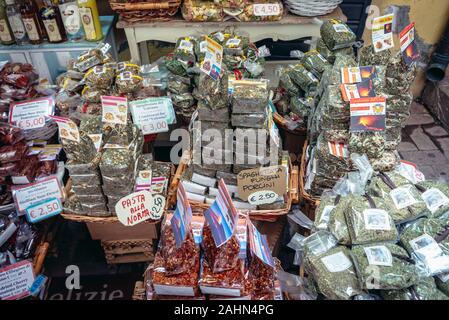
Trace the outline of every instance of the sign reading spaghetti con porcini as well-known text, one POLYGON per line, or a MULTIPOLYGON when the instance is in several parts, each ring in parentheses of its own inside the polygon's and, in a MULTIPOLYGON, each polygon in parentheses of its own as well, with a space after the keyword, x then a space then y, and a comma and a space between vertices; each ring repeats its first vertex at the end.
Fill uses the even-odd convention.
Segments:
POLYGON ((287 186, 286 169, 284 166, 271 166, 269 167, 263 167, 254 169, 244 170, 239 173, 237 177, 238 191, 238 196, 243 200, 247 200, 249 196, 258 191, 272 191, 279 195, 283 195, 286 191, 287 186))

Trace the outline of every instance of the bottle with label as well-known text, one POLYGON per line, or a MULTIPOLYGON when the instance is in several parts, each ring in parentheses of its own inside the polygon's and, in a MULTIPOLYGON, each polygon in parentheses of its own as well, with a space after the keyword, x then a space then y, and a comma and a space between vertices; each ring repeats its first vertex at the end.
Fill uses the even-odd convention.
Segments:
POLYGON ((0 43, 4 45, 8 45, 16 43, 15 42, 14 36, 11 30, 8 19, 6 13, 6 5, 4 0, 0 0, 0 43))
POLYGON ((76 0, 59 0, 59 8, 62 18, 67 35, 68 39, 71 41, 80 41, 83 37, 83 28, 81 23, 81 19, 78 5, 76 0))
POLYGON ((103 38, 103 34, 99 16, 98 8, 97 7, 96 0, 78 0, 79 9, 82 23, 84 28, 85 38, 89 41, 98 41, 103 38))
POLYGON ((44 25, 47 34, 48 42, 53 43, 60 43, 68 40, 67 38, 64 26, 59 10, 57 6, 53 4, 52 0, 43 0, 44 6, 40 11, 40 17, 44 25))
POLYGON ((39 22, 38 15, 38 8, 34 0, 23 0, 20 7, 21 15, 30 43, 34 44, 38 44, 43 42, 43 33, 39 22))
POLYGON ((13 0, 6 0, 6 14, 13 34, 17 44, 20 45, 27 44, 28 40, 27 34, 21 17, 19 5, 13 0))

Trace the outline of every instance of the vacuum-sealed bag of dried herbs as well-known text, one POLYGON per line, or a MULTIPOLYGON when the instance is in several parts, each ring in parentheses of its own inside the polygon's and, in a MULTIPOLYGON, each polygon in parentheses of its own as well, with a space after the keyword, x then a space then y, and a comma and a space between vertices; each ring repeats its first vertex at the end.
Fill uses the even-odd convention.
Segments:
POLYGON ((231 122, 233 126, 238 127, 262 129, 266 128, 267 123, 266 120, 266 114, 264 113, 262 114, 232 114, 231 118, 231 122))
POLYGON ((223 51, 224 55, 237 56, 245 56, 249 45, 250 43, 249 37, 247 34, 241 33, 234 33, 224 42, 223 47, 223 51))
POLYGON ((284 89, 289 95, 294 96, 298 95, 300 93, 300 89, 293 81, 291 75, 294 72, 292 67, 288 67, 288 68, 281 69, 279 79, 279 84, 280 88, 284 89))
POLYGON ((178 59, 171 55, 166 56, 164 62, 166 67, 171 73, 182 76, 186 76, 187 74, 187 70, 189 67, 190 63, 182 60, 178 59))
POLYGON ((421 194, 416 187, 400 174, 393 171, 394 172, 383 172, 373 177, 370 184, 368 185, 367 190, 370 195, 383 198, 385 200, 392 201, 394 205, 390 213, 396 223, 402 223, 416 219, 423 216, 429 215, 429 212, 424 201, 421 199, 421 194))
POLYGON ((352 244, 363 244, 379 242, 396 242, 398 239, 398 232, 394 222, 389 213, 390 207, 383 199, 367 196, 353 196, 347 207, 345 214, 352 244))
POLYGON ((449 297, 439 290, 438 289, 435 283, 435 279, 432 277, 425 277, 419 279, 418 284, 407 289, 399 290, 385 291, 381 291, 381 295, 383 299, 388 300, 423 300, 427 301, 442 300, 449 300, 449 297))
POLYGON ((307 92, 312 89, 317 87, 319 83, 319 79, 304 67, 305 66, 301 64, 297 64, 292 66, 292 70, 290 74, 290 77, 295 84, 299 87, 305 92, 307 92))
POLYGON ((188 93, 192 91, 191 81, 190 77, 185 77, 173 74, 168 75, 167 85, 168 89, 171 93, 178 94, 188 93))
POLYGON ((132 150, 125 148, 116 148, 112 149, 108 148, 104 150, 100 164, 100 168, 102 175, 115 177, 116 176, 129 176, 134 172, 135 160, 132 150))
POLYGON ((356 41, 356 36, 349 26, 342 21, 335 19, 331 19, 323 23, 321 27, 321 37, 327 46, 330 50, 334 50, 351 47, 356 41))
POLYGON ((380 158, 385 150, 385 146, 386 142, 385 133, 381 132, 351 132, 349 139, 349 151, 352 153, 362 154, 366 154, 370 158, 380 158))
POLYGON ((78 163, 88 163, 92 161, 96 157, 97 153, 94 143, 90 137, 84 132, 80 131, 80 141, 78 142, 66 139, 61 139, 62 145, 68 159, 78 163))
POLYGON ((449 212, 449 187, 446 183, 442 183, 437 181, 428 181, 430 180, 421 182, 416 185, 418 189, 423 192, 421 196, 425 203, 428 209, 431 213, 431 217, 436 218, 440 217, 445 214, 449 212))
POLYGON ((217 81, 212 78, 208 75, 202 72, 199 77, 199 85, 197 89, 198 93, 197 96, 198 100, 203 100, 203 103, 207 104, 209 108, 213 110, 227 107, 229 99, 228 94, 228 72, 226 67, 223 67, 221 71, 219 80, 217 81))
POLYGON ((186 62, 194 63, 196 60, 194 50, 196 42, 196 39, 192 37, 180 37, 177 41, 175 47, 174 54, 174 58, 182 60, 186 62))
POLYGON ((351 240, 349 232, 348 225, 346 219, 346 212, 348 209, 348 207, 351 203, 353 197, 354 196, 350 195, 346 197, 342 197, 339 202, 332 211, 329 217, 328 227, 333 236, 337 239, 338 243, 346 245, 351 245, 351 240))
POLYGON ((398 290, 405 289, 417 284, 418 278, 413 260, 409 256, 407 252, 399 246, 394 244, 375 244, 359 246, 354 246, 351 251, 351 254, 362 288, 369 290, 398 290))
POLYGON ((332 214, 332 212, 336 207, 339 203, 342 197, 338 195, 337 196, 333 195, 327 195, 323 194, 323 195, 320 199, 320 205, 316 208, 315 212, 315 216, 314 227, 318 230, 328 230, 328 223, 332 214))
POLYGON ((304 54, 304 55, 301 62, 306 68, 316 76, 321 79, 321 76, 327 68, 331 68, 331 64, 317 51, 316 50, 312 50, 304 54))
POLYGON ((401 243, 412 256, 416 263, 416 267, 421 276, 433 276, 449 272, 449 230, 446 222, 439 219, 430 219, 422 218, 406 226, 400 238, 401 243))
POLYGON ((363 46, 359 51, 359 64, 362 66, 387 66, 391 58, 391 52, 390 50, 386 50, 378 52, 375 52, 373 44, 368 46, 363 46))
POLYGON ((334 64, 337 55, 342 54, 342 55, 353 56, 354 54, 352 47, 350 47, 334 50, 330 50, 326 45, 324 41, 320 38, 317 43, 317 50, 329 63, 334 64))
POLYGON ((344 247, 338 246, 316 256, 310 254, 306 255, 305 266, 306 271, 314 278, 319 290, 327 299, 334 300, 348 300, 362 292, 357 278, 357 275, 350 257, 350 251, 344 247))
POLYGON ((111 87, 112 83, 115 76, 115 72, 112 68, 108 68, 103 66, 96 66, 91 69, 85 74, 84 79, 87 85, 97 88, 103 89, 107 89, 111 87))
POLYGON ((268 105, 268 93, 267 86, 266 82, 261 81, 259 82, 253 82, 239 81, 234 84, 234 90, 232 94, 232 112, 239 114, 253 114, 255 113, 264 114, 268 105))

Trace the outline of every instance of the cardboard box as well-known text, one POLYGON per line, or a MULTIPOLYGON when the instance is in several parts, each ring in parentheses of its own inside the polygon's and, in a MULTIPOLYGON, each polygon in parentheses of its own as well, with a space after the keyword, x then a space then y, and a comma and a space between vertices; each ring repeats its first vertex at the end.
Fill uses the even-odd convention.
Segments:
POLYGON ((94 240, 111 241, 116 240, 139 239, 152 239, 158 239, 160 234, 160 222, 156 224, 146 221, 141 223, 134 226, 126 226, 122 225, 119 221, 112 223, 98 223, 86 222, 88 228, 92 238, 94 240))

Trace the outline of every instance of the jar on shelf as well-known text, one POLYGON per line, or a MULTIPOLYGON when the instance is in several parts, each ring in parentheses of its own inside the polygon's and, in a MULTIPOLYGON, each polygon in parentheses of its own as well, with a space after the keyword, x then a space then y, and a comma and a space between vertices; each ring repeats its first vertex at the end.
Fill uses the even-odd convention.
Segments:
POLYGON ((45 27, 48 39, 48 42, 53 43, 59 43, 67 41, 67 37, 60 13, 59 8, 50 0, 44 0, 43 3, 44 5, 40 11, 40 17, 45 27))
POLYGON ((95 0, 78 0, 79 9, 82 23, 84 28, 85 39, 89 41, 98 41, 103 38, 103 34, 97 5, 95 0))
POLYGON ((8 45, 13 44, 15 43, 15 39, 10 27, 8 19, 6 13, 6 5, 4 0, 0 0, 0 43, 4 45, 8 45))
POLYGON ((76 0, 59 0, 59 8, 62 18, 67 36, 70 41, 78 41, 82 39, 84 33, 79 10, 78 4, 76 0))
POLYGON ((28 43, 28 39, 27 35, 26 30, 21 17, 19 5, 13 0, 6 0, 6 13, 11 30, 14 36, 15 40, 18 45, 22 45, 28 43))
POLYGON ((34 44, 38 44, 43 42, 44 34, 38 19, 38 8, 34 0, 23 0, 20 6, 20 10, 23 23, 25 27, 30 43, 34 44))

